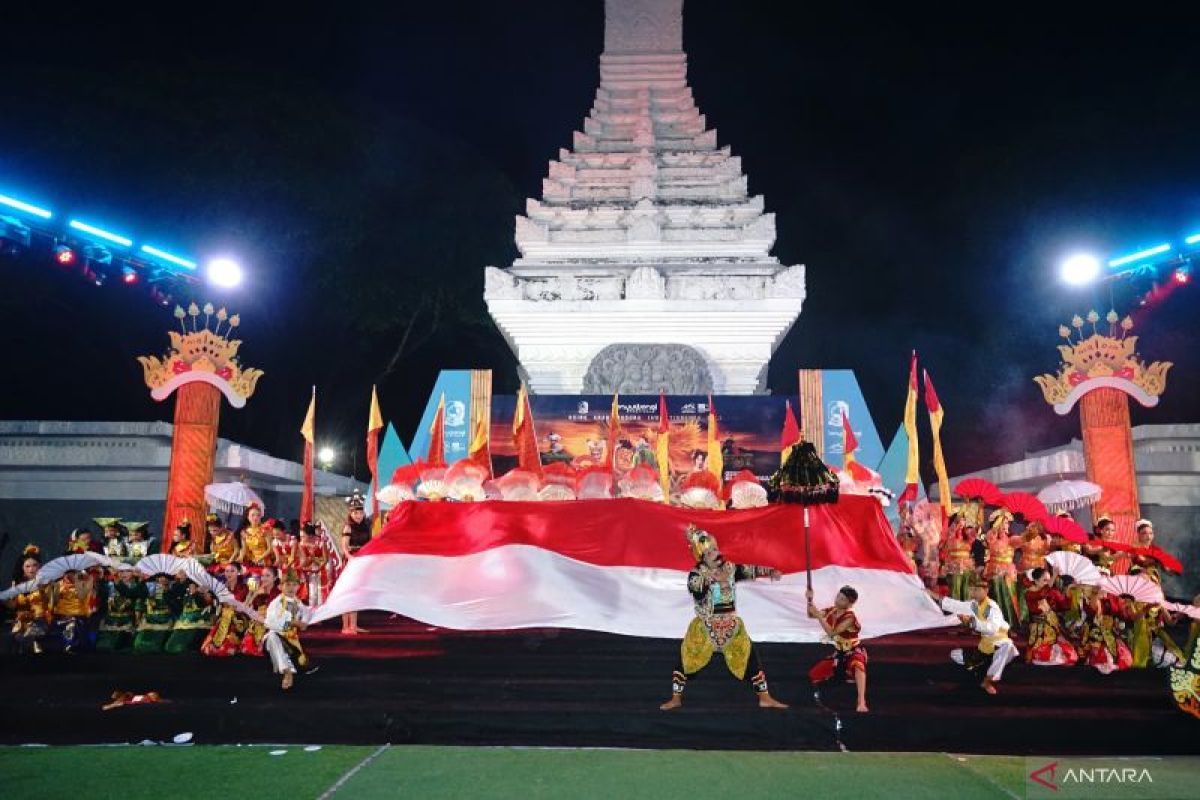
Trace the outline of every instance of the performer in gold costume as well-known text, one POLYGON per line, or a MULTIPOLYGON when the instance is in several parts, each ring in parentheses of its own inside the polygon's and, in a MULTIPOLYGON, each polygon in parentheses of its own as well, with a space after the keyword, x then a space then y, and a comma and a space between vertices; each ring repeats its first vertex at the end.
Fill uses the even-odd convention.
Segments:
POLYGON ((688 577, 687 586, 694 599, 696 615, 689 626, 681 646, 681 659, 673 674, 671 698, 660 706, 663 711, 681 707, 683 693, 689 679, 705 667, 716 652, 721 653, 730 672, 737 678, 749 682, 757 694, 760 708, 784 708, 788 707, 770 695, 765 675, 744 624, 736 612, 736 582, 766 577, 776 582, 782 576, 778 570, 765 567, 735 564, 724 559, 714 536, 690 524, 685 534, 696 563, 688 577))

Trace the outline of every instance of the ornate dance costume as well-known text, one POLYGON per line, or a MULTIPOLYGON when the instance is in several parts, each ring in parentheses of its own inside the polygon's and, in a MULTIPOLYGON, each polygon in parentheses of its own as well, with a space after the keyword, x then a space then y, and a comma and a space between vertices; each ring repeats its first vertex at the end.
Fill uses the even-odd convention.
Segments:
POLYGON ((226 565, 234 562, 237 558, 239 547, 236 535, 229 529, 222 527, 211 535, 209 542, 209 552, 212 557, 212 564, 210 568, 213 572, 218 572, 226 565))
POLYGON ((1121 600, 1110 596, 1099 598, 1084 599, 1082 609, 1083 627, 1081 637, 1080 654, 1084 662, 1104 674, 1127 669, 1132 665, 1132 654, 1119 632, 1128 613, 1121 600))
POLYGON ((1016 568, 1014 564, 1014 547, 1021 543, 1021 538, 1008 534, 1008 523, 1012 516, 1002 509, 992 514, 993 527, 986 535, 987 556, 983 573, 984 579, 989 582, 989 597, 999 608, 1010 627, 1017 625, 1020 621, 1016 591, 1016 568))
MULTIPOLYGON (((266 625, 250 619, 242 639, 241 650, 242 655, 260 656, 264 655, 263 641, 267 631, 266 625)), ((251 607, 260 615, 264 617, 271 603, 281 594, 278 586, 273 586, 268 594, 257 594, 250 603, 251 607)))
POLYGON ((951 660, 965 667, 979 678, 985 677, 993 682, 999 682, 1006 665, 1018 656, 1017 646, 1008 638, 1009 626, 996 602, 986 597, 981 603, 974 600, 965 602, 942 597, 940 604, 943 611, 971 617, 970 627, 981 636, 976 650, 953 649, 950 654, 951 660))
POLYGON ((737 679, 748 681, 757 693, 764 694, 768 691, 767 681, 743 621, 736 613, 736 582, 774 575, 775 570, 765 567, 735 564, 724 560, 712 568, 703 559, 706 550, 716 547, 716 540, 711 535, 692 526, 688 528, 687 536, 698 562, 688 576, 687 587, 693 597, 696 616, 689 625, 681 646, 681 659, 673 674, 672 689, 674 695, 681 695, 690 679, 708 664, 715 652, 721 653, 729 670, 737 679))
POLYGON ((271 547, 270 539, 265 529, 261 525, 255 526, 246 526, 241 532, 242 546, 242 563, 246 566, 258 568, 254 572, 260 571, 263 566, 273 565, 274 557, 271 547))
POLYGON ((270 543, 274 564, 282 571, 294 567, 296 563, 297 551, 297 539, 281 529, 276 529, 270 541, 270 543))
POLYGON ((93 643, 94 638, 87 622, 94 610, 92 581, 90 577, 79 577, 69 574, 59 580, 51 589, 52 605, 52 617, 55 630, 61 638, 64 652, 70 652, 85 648, 93 643))
POLYGON ((1030 588, 1024 593, 1029 609, 1030 619, 1027 646, 1026 659, 1031 663, 1044 666, 1073 665, 1079 660, 1078 652, 1066 636, 1058 615, 1065 612, 1071 607, 1072 601, 1066 594, 1051 586, 1044 588, 1030 588), (1043 600, 1046 604, 1047 609, 1040 608, 1043 600))
POLYGON ((134 652, 141 654, 162 652, 172 629, 176 614, 178 589, 172 584, 165 588, 156 582, 147 586, 147 593, 141 619, 138 625, 133 645, 134 652))
POLYGON ((1133 601, 1130 611, 1133 618, 1133 624, 1131 637, 1132 665, 1135 669, 1151 666, 1167 667, 1184 661, 1184 652, 1174 641, 1167 631, 1162 606, 1133 601))
POLYGON ((307 541, 302 537, 297 547, 297 566, 303 580, 301 588, 302 599, 308 604, 314 606, 319 605, 323 602, 330 587, 331 556, 328 545, 325 541, 310 535, 307 541))
POLYGON ((302 648, 299 636, 299 626, 308 622, 313 612, 297 598, 289 598, 282 594, 274 598, 268 607, 265 617, 267 631, 263 640, 265 648, 270 657, 274 671, 278 674, 294 673, 297 667, 307 667, 308 659, 302 648))
POLYGON ((949 596, 954 600, 966 601, 969 595, 968 588, 969 580, 975 569, 975 563, 971 553, 974 536, 957 531, 950 534, 945 545, 943 560, 943 572, 947 579, 949 596))
POLYGON ((134 563, 150 554, 153 543, 153 539, 141 539, 135 540, 131 538, 126 542, 127 554, 127 558, 134 563))
MULTIPOLYGON (((215 619, 201 647, 201 651, 205 656, 226 657, 237 654, 249 623, 248 618, 228 603, 221 605, 215 613, 215 619)), ((235 599, 244 603, 248 591, 245 585, 239 582, 232 592, 235 599)))
POLYGON ((196 651, 212 625, 214 614, 212 597, 193 587, 184 596, 181 608, 164 646, 164 651, 171 654, 177 654, 196 651))
POLYGON ((858 638, 862 630, 853 608, 841 609, 835 606, 821 609, 820 616, 833 632, 828 637, 834 648, 834 652, 814 665, 809 672, 810 681, 815 685, 835 677, 844 676, 846 681, 853 682, 855 670, 866 670, 868 659, 866 650, 858 638))
POLYGON ((9 602, 14 611, 14 619, 11 632, 17 651, 22 653, 26 652, 41 653, 43 648, 43 641, 48 634, 51 617, 49 599, 49 587, 41 586, 30 592, 16 596, 9 602))
POLYGON ((136 630, 138 605, 144 601, 147 595, 146 587, 141 581, 129 582, 122 580, 114 580, 108 584, 105 606, 106 610, 98 632, 96 646, 97 650, 108 652, 123 650, 131 647, 136 630))

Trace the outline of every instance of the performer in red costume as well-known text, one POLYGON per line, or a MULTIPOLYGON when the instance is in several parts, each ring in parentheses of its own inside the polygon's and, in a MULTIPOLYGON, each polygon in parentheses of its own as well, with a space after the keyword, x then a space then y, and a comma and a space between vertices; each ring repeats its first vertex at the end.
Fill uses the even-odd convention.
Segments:
POLYGON ((1030 619, 1025 660, 1029 663, 1046 666, 1073 665, 1078 661, 1078 653, 1067 637, 1060 616, 1071 608, 1072 602, 1067 595, 1054 586, 1054 574, 1046 567, 1035 567, 1031 572, 1032 584, 1025 592, 1025 601, 1028 608, 1030 619))
MULTIPOLYGON (((263 567, 260 575, 251 577, 252 583, 248 587, 248 593, 245 603, 261 617, 265 617, 268 606, 280 593, 278 582, 278 571, 273 567, 263 567)), ((241 654, 259 656, 263 655, 263 639, 267 631, 265 624, 251 620, 242 639, 241 654)))
POLYGON ((860 641, 861 626, 852 607, 858 599, 858 592, 850 586, 843 586, 835 597, 834 606, 818 609, 813 602, 813 589, 807 591, 807 613, 809 618, 817 619, 834 647, 834 653, 818 662, 809 672, 810 680, 815 686, 835 677, 843 677, 857 686, 857 713, 867 713, 869 709, 866 701, 867 651, 860 641))
MULTIPOLYGON (((219 608, 214 621, 201 647, 201 651, 205 656, 226 657, 237 654, 249 623, 248 618, 229 603, 222 603, 219 608)), ((237 601, 244 603, 247 599, 248 589, 241 579, 241 568, 235 563, 223 565, 222 576, 226 587, 230 590, 237 601)))
POLYGON ((1094 587, 1085 587, 1082 610, 1083 629, 1081 636, 1080 656, 1086 664, 1105 674, 1131 668, 1133 661, 1132 653, 1121 635, 1121 627, 1132 618, 1121 599, 1111 595, 1103 595, 1094 587))

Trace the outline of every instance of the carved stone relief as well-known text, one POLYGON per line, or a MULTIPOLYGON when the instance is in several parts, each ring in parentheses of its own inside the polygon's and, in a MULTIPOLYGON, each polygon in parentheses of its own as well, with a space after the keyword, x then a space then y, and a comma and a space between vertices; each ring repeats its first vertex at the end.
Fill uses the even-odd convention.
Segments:
POLYGON ((630 394, 652 394, 663 392, 674 394, 704 394, 713 391, 712 375, 704 358, 695 348, 681 344, 642 344, 623 343, 610 345, 602 350, 592 360, 583 381, 583 392, 602 394, 618 392, 630 394))

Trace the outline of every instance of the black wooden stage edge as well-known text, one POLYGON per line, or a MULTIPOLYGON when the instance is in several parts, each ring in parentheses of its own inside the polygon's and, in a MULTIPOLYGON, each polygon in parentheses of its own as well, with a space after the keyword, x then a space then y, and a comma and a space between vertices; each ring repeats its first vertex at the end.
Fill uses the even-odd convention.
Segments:
POLYGON ((762 644, 762 657, 775 695, 793 706, 785 711, 759 710, 750 688, 733 680, 718 659, 689 686, 683 710, 664 714, 656 706, 666 698, 679 642, 572 631, 473 633, 444 631, 381 614, 364 614, 362 623, 374 632, 358 638, 339 637, 334 622, 307 635, 317 672, 299 675, 296 688, 284 694, 265 659, 80 654, 32 657, 0 656, 0 677, 6 689, 0 702, 0 744, 168 741, 177 733, 192 732, 198 744, 275 742, 433 744, 711 749, 925 751, 1026 754, 1195 754, 1198 723, 1173 707, 1163 671, 1142 669, 1105 677, 1090 669, 1010 666, 998 697, 985 696, 946 658, 950 647, 972 644, 972 638, 950 631, 899 635, 870 643, 869 715, 855 714, 850 685, 825 687, 818 705, 804 677, 810 664, 827 650, 819 645, 762 644), (167 703, 102 711, 100 707, 115 690, 160 692, 167 703))

